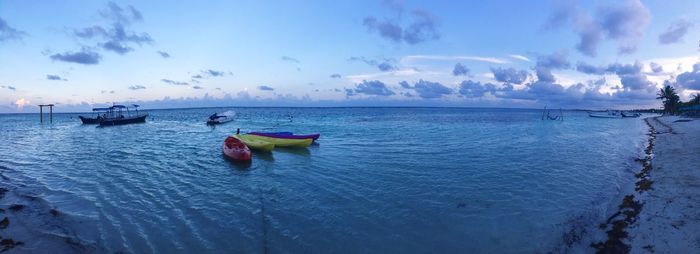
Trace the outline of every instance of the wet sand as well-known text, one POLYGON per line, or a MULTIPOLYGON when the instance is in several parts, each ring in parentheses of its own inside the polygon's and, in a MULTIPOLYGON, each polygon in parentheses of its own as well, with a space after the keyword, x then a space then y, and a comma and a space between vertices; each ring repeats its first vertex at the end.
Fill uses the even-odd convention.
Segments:
POLYGON ((640 163, 640 169, 635 174, 634 190, 626 194, 615 212, 603 223, 598 226, 607 236, 605 240, 593 242, 590 246, 596 249, 598 253, 700 253, 700 191, 700 119, 690 119, 669 116, 665 117, 653 117, 644 119, 649 128, 647 144, 644 150, 644 157, 634 160, 640 163))
POLYGON ((605 231, 606 236, 604 240, 591 243, 590 246, 596 249, 596 253, 629 253, 631 249, 628 239, 628 228, 634 225, 637 221, 644 205, 640 198, 646 192, 652 189, 653 180, 651 178, 653 155, 656 137, 660 133, 654 123, 657 118, 645 118, 644 121, 648 127, 648 136, 644 152, 644 156, 634 160, 641 164, 640 170, 633 175, 636 179, 634 186, 634 191, 626 194, 617 208, 616 212, 611 215, 605 222, 600 224, 599 228, 605 231))

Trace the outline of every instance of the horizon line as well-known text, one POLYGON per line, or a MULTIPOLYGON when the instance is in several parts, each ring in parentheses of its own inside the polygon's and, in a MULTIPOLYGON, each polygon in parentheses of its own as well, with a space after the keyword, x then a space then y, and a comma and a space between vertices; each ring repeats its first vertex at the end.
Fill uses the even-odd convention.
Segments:
MULTIPOLYGON (((331 109, 332 108, 442 108, 465 109, 507 109, 530 110, 543 110, 543 108, 533 108, 511 107, 483 107, 473 106, 469 107, 453 106, 214 106, 210 107, 184 107, 162 108, 156 108, 140 109, 141 111, 156 110, 173 110, 196 109, 205 109, 228 108, 327 108, 331 109)), ((551 108, 551 110, 562 109, 560 110, 575 111, 597 111, 597 109, 573 108, 563 108, 551 108)), ((58 112, 54 111, 53 114, 71 114, 92 113, 92 111, 88 111, 58 112)), ((0 115, 21 114, 40 114, 40 112, 8 112, 6 113, 0 112, 0 115)), ((644 109, 636 109, 626 110, 624 111, 647 110, 662 110, 655 108, 646 108, 644 109)), ((608 108, 611 110, 619 110, 621 109, 608 108)), ((48 111, 43 113, 48 114, 48 111)))

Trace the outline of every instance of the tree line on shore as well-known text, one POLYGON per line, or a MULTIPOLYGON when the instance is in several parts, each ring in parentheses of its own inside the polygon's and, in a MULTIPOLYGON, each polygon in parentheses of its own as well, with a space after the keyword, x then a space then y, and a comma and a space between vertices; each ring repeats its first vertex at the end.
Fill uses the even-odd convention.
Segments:
POLYGON ((660 90, 657 94, 657 99, 662 100, 664 113, 667 114, 678 114, 681 108, 685 107, 694 106, 700 105, 700 93, 695 94, 689 101, 685 102, 681 101, 675 89, 671 85, 666 85, 665 87, 660 89, 660 90))

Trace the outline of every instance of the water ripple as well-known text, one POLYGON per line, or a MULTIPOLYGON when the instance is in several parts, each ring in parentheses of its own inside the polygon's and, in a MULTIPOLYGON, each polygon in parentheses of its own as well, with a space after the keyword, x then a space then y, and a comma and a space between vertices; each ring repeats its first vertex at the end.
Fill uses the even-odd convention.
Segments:
MULTIPOLYGON (((0 115, 0 173, 8 179, 5 184, 40 197, 71 219, 82 222, 54 225, 88 242, 95 242, 94 252, 178 253, 219 252, 234 250, 245 253, 272 252, 276 253, 441 252, 495 252, 530 253, 549 249, 560 243, 561 235, 552 232, 565 232, 571 218, 584 216, 592 227, 603 216, 615 194, 627 185, 626 179, 643 147, 645 128, 639 119, 591 119, 581 112, 568 112, 565 122, 539 121, 540 112, 531 110, 402 108, 376 109, 342 108, 328 109, 242 108, 238 109, 196 109, 152 111, 148 123, 101 128, 79 125, 76 114, 55 114, 53 124, 38 125, 35 115, 0 115), (279 149, 270 154, 254 154, 254 162, 247 168, 222 160, 220 142, 238 128, 247 131, 259 130, 322 134, 319 144, 305 149, 279 149), (229 124, 213 127, 204 125, 203 120, 212 111, 237 110, 237 119, 229 124)), ((38 248, 50 241, 28 244, 38 248)))

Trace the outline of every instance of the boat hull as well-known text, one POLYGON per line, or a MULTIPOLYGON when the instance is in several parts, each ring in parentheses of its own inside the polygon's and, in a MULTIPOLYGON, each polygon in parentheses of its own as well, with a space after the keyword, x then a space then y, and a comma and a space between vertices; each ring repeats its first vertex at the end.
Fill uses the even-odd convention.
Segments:
POLYGON ((307 147, 313 142, 312 138, 303 139, 285 138, 277 138, 255 135, 248 135, 248 139, 252 140, 268 142, 274 144, 275 147, 307 147))
POLYGON ((210 116, 207 120, 207 124, 209 125, 213 125, 226 123, 232 121, 236 115, 234 111, 228 111, 220 113, 216 113, 210 116))
POLYGON ((270 152, 275 146, 275 144, 257 139, 251 135, 241 134, 237 134, 233 136, 237 138, 240 140, 245 144, 252 150, 254 150, 266 152, 270 152))
POLYGON ((234 137, 227 137, 224 142, 222 146, 222 151, 226 158, 236 161, 250 161, 252 156, 251 157, 251 152, 249 148, 240 140, 234 137))
POLYGON ((227 117, 224 117, 213 120, 207 120, 207 124, 209 125, 213 125, 222 124, 229 122, 233 120, 233 118, 227 117))
POLYGON ((641 114, 639 113, 622 113, 622 117, 625 118, 637 118, 641 116, 641 114))
POLYGON ((79 116, 80 119, 83 124, 99 124, 100 120, 99 118, 91 118, 87 117, 79 116))
POLYGON ((147 114, 137 116, 133 117, 117 118, 106 118, 101 120, 99 124, 101 125, 99 126, 107 126, 122 125, 136 123, 145 123, 146 117, 149 115, 147 114))
POLYGON ((259 136, 269 137, 273 138, 294 139, 312 139, 313 141, 317 140, 320 136, 320 134, 297 135, 295 135, 291 132, 251 132, 248 134, 259 136))
POLYGON ((603 115, 589 114, 590 117, 597 118, 622 118, 621 116, 607 115, 603 115))

